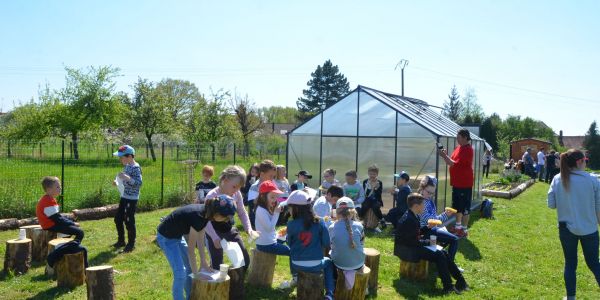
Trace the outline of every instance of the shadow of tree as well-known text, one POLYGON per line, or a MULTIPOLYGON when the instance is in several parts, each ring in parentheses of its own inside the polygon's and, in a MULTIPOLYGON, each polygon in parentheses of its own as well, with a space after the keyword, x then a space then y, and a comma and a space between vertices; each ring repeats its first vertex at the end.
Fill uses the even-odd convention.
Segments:
POLYGON ((26 299, 31 300, 38 300, 55 299, 61 296, 62 295, 67 293, 71 291, 71 289, 62 287, 54 287, 47 290, 39 292, 39 293, 29 298, 26 299))

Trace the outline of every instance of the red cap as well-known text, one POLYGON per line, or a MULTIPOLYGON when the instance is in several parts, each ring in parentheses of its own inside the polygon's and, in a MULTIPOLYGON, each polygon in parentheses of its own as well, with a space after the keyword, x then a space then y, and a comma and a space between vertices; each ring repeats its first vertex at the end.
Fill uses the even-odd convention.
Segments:
POLYGON ((259 192, 260 194, 272 192, 278 194, 282 194, 283 192, 279 190, 275 183, 273 181, 269 180, 269 181, 262 182, 259 186, 259 192))

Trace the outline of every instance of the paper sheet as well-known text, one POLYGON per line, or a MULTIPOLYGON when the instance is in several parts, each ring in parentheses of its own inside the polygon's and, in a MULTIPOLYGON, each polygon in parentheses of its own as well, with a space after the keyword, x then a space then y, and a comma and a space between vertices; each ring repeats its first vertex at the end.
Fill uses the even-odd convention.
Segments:
POLYGON ((439 245, 434 246, 428 245, 430 246, 426 246, 424 247, 430 250, 435 252, 436 251, 441 250, 444 248, 439 245))
POLYGON ((125 188, 123 182, 119 176, 117 175, 115 179, 116 183, 116 186, 119 192, 121 198, 122 196, 123 198, 125 188))

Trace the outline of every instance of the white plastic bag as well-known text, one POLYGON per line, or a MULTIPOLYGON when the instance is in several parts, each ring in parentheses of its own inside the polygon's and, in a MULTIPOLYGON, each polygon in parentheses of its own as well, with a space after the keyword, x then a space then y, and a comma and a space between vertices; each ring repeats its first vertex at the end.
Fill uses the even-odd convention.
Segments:
POLYGON ((221 246, 224 252, 228 257, 232 264, 232 268, 237 268, 245 265, 243 254, 239 245, 235 242, 229 242, 224 239, 221 239, 221 246))
POLYGON ((117 175, 115 179, 116 183, 116 186, 119 192, 121 198, 122 196, 123 198, 125 188, 123 182, 119 176, 117 175))

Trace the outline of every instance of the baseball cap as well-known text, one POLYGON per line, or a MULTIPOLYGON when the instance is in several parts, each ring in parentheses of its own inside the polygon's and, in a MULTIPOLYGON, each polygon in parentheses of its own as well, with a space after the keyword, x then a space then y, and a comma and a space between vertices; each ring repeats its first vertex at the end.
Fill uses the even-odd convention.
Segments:
POLYGON ((217 212, 222 215, 225 216, 231 216, 235 214, 236 208, 234 204, 234 199, 226 195, 220 195, 217 197, 218 201, 214 201, 212 205, 217 206, 217 212))
POLYGON ((113 153, 113 156, 116 156, 121 157, 127 155, 135 155, 135 149, 132 147, 128 145, 123 145, 119 147, 118 151, 113 153))
POLYGON ((259 186, 259 192, 260 194, 272 192, 278 194, 282 194, 284 193, 280 190, 278 188, 274 182, 270 180, 262 182, 259 186))
POLYGON ((298 172, 299 173, 295 175, 298 176, 303 176, 309 179, 312 179, 312 175, 310 175, 307 171, 303 170, 302 170, 298 172))
POLYGON ((355 208, 355 206, 353 200, 348 197, 343 197, 339 199, 338 200, 336 203, 336 208, 340 208, 340 206, 344 205, 349 208, 355 208))
POLYGON ((291 193, 285 202, 288 204, 302 205, 306 205, 310 204, 310 200, 311 200, 310 196, 305 192, 301 190, 296 190, 291 193))
POLYGON ((403 178, 403 179, 408 181, 410 178, 409 174, 403 171, 399 174, 394 174, 394 177, 397 178, 403 178))

